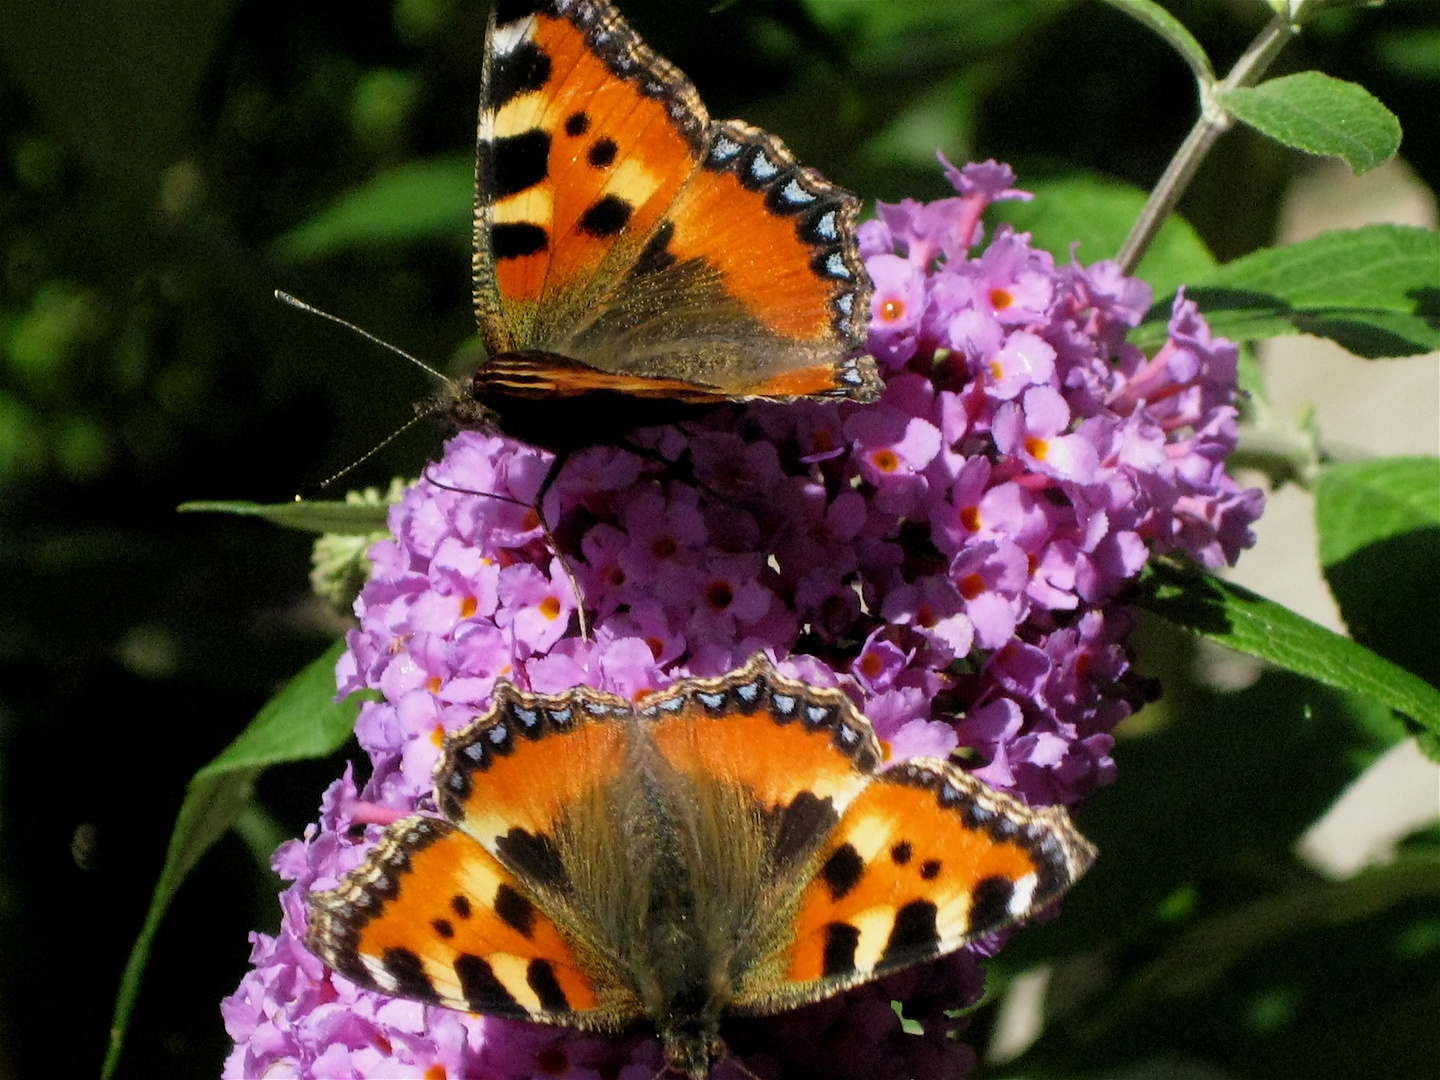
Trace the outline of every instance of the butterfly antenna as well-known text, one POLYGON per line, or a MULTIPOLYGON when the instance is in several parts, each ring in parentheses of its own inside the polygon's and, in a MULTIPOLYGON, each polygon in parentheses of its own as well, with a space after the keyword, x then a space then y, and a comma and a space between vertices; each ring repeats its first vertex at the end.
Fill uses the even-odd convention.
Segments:
POLYGON ((312 496, 323 491, 336 481, 347 475, 375 455, 424 418, 424 413, 412 418, 358 458, 324 480, 312 485, 304 491, 295 495, 294 501, 303 502, 307 496, 312 496))
POLYGON ((281 290, 276 290, 274 295, 279 300, 298 309, 317 316, 348 329, 356 334, 412 363, 452 389, 456 387, 456 382, 435 368, 393 344, 340 317, 320 309, 281 290))
POLYGON ((583 594, 568 558, 562 550, 549 526, 539 501, 533 504, 498 493, 474 491, 450 485, 431 476, 428 467, 422 474, 426 481, 439 488, 461 494, 492 498, 534 510, 546 542, 556 556, 569 583, 576 602, 576 612, 582 641, 587 643, 591 640, 585 611, 583 594))

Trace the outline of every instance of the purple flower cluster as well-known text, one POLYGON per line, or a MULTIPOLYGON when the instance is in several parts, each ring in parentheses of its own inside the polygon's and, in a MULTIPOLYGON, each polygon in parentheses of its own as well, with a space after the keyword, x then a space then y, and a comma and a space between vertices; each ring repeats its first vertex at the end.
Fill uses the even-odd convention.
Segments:
MULTIPOLYGON (((1075 802, 1114 776, 1110 730, 1142 696, 1124 645, 1133 619, 1113 601, 1153 552, 1184 551, 1211 567, 1236 559, 1263 504, 1259 491, 1241 491, 1223 469, 1235 441, 1235 346, 1210 335, 1194 304, 1177 297, 1166 345, 1151 359, 1124 339, 1150 304, 1150 289, 1109 264, 1061 266, 1004 225, 974 258, 982 210, 997 198, 1019 198, 1010 169, 993 163, 946 170, 959 195, 932 203, 883 204, 860 238, 874 285, 870 344, 888 383, 877 405, 758 403, 634 436, 647 455, 601 446, 574 455, 547 496, 544 512, 569 557, 594 628, 590 641, 578 636, 575 593, 531 506, 549 457, 499 436, 465 431, 389 516, 393 536, 370 549, 375 570, 355 606, 360 623, 338 668, 339 693, 378 687, 384 700, 365 705, 355 731, 374 768, 362 794, 347 775, 327 793, 320 823, 276 853, 276 870, 289 880, 281 936, 252 935, 254 968, 223 1008, 235 1045, 226 1076, 654 1077, 662 1059, 653 1037, 613 1041, 570 1031, 476 1017, 373 995, 328 971, 302 947, 305 892, 332 887, 396 815, 433 806, 431 773, 444 735, 473 721, 501 677, 542 693, 585 684, 633 697, 687 675, 719 675, 765 649, 788 675, 851 692, 894 759, 961 753, 988 784, 1034 803, 1075 802)), ((759 1076, 954 1077, 973 1060, 945 1013, 975 1001, 983 986, 974 949, 790 1014, 727 1031, 735 1058, 759 1076), (923 1002, 923 1037, 904 1033, 890 1000, 923 1002)))

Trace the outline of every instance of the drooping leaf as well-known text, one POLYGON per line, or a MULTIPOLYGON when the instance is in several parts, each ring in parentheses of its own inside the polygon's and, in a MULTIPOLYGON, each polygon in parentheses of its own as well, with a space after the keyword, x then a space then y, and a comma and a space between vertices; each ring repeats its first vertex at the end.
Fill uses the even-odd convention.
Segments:
POLYGON ((1379 701, 1434 734, 1440 734, 1440 690, 1362 646, 1248 590, 1188 566, 1156 560, 1147 569, 1132 599, 1137 605, 1185 629, 1244 654, 1254 656, 1343 691, 1355 693, 1379 701))
POLYGON ((336 703, 334 667, 345 646, 339 641, 297 675, 260 712, 231 745, 192 777, 172 832, 164 864, 143 925, 128 958, 116 1002, 102 1077, 109 1077, 116 1067, 151 946, 165 913, 181 883, 202 856, 237 820, 247 806, 256 778, 271 765, 326 756, 344 744, 353 729, 359 706, 355 697, 336 703))

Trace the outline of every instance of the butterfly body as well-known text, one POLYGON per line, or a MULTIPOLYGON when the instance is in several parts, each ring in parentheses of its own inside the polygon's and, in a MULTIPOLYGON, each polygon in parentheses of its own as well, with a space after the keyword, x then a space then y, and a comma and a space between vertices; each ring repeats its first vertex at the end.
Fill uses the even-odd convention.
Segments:
POLYGON ((873 360, 863 355, 872 289, 854 236, 859 200, 798 163, 777 138, 738 121, 711 122, 694 87, 682 73, 647 47, 607 0, 506 0, 492 13, 487 37, 478 129, 473 267, 475 308, 487 359, 446 411, 459 424, 491 426, 550 449, 573 448, 622 436, 632 428, 689 414, 698 406, 757 399, 834 398, 873 402, 882 387, 873 360), (616 409, 620 398, 637 398, 642 404, 616 409))
POLYGON ((439 818, 417 815, 391 825, 366 861, 330 892, 311 894, 307 944, 331 967, 361 985, 447 1007, 602 1031, 621 1031, 648 1021, 662 1039, 670 1069, 700 1080, 723 1051, 720 1026, 729 1017, 780 1012, 945 953, 1046 907, 1085 870, 1095 854, 1060 808, 1030 809, 940 760, 918 759, 881 770, 882 749, 868 722, 839 690, 816 688, 781 677, 762 655, 722 678, 682 680, 636 704, 583 687, 558 695, 528 695, 502 682, 485 716, 446 739, 435 779, 439 818))

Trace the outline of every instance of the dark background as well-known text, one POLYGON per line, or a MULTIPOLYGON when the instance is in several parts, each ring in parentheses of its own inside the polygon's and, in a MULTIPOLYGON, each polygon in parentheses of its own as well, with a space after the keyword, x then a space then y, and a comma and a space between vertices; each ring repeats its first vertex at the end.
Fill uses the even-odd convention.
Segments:
MULTIPOLYGON (((98 1071, 121 967, 138 932, 188 777, 232 739, 276 688, 345 628, 308 590, 308 538, 249 520, 174 513, 191 498, 282 500, 342 467, 404 421, 430 388, 422 374, 338 329, 275 303, 279 286, 442 365, 472 338, 467 211, 451 197, 428 235, 387 238, 379 230, 309 247, 284 240, 354 189, 408 162, 464 162, 472 153, 485 7, 483 0, 0 0, 0 640, 0 1078, 98 1071)), ((1026 184, 1085 171, 1147 189, 1193 122, 1196 96, 1185 67, 1153 36, 1100 2, 743 0, 715 11, 693 0, 630 0, 622 10, 650 44, 691 75, 714 117, 739 116, 781 135, 802 160, 871 200, 947 194, 933 157, 1009 160, 1026 184)), ((1108 858, 1033 953, 1083 951, 1111 988, 1155 958, 1192 914, 1305 880, 1288 846, 1367 760, 1399 735, 1381 716, 1276 674, 1233 696, 1191 684, 1185 641, 1151 630, 1148 668, 1181 695, 1156 733, 1120 747, 1121 782, 1081 819, 1108 858), (1159 805, 1174 829, 1135 828, 1159 805), (1257 715, 1292 728, 1244 727, 1257 715)), ((1105 1039, 1058 1038, 1031 1074, 1109 1067, 1175 1053, 1238 1076, 1407 1076, 1437 1059, 1423 1017, 1438 1015, 1433 899, 1386 904, 1362 929, 1301 927, 1178 1005, 1113 1007, 1105 1039), (1279 966, 1305 1008, 1246 1011, 1279 966), (1392 937, 1412 942, 1411 952, 1377 949, 1392 937)), ((243 829, 220 842, 181 890, 158 936, 119 1076, 215 1076, 229 1047, 217 1005, 247 970, 247 930, 278 926, 277 883, 258 854, 304 828, 340 757, 267 775, 243 829)), ((1273 74, 1313 67, 1364 84, 1401 117, 1406 161, 1433 190, 1440 178, 1440 18, 1433 3, 1395 3, 1383 11, 1330 14, 1285 53, 1273 74)), ((1222 140, 1180 208, 1221 261, 1267 243, 1285 187, 1305 161, 1242 131, 1222 140)), ((1169 2, 1224 72, 1263 23, 1263 3, 1169 2)), ((440 432, 417 429, 349 479, 353 487, 414 473, 439 446, 440 432)), ((971 1034, 983 1042, 990 1015, 981 1010, 971 1034)))

